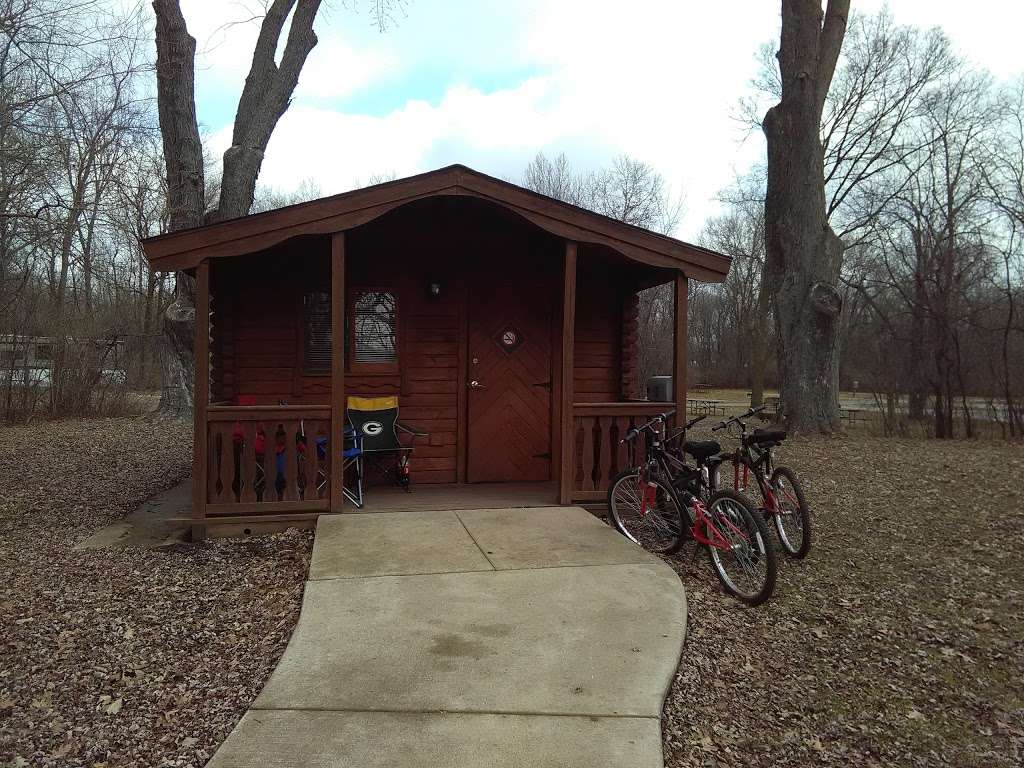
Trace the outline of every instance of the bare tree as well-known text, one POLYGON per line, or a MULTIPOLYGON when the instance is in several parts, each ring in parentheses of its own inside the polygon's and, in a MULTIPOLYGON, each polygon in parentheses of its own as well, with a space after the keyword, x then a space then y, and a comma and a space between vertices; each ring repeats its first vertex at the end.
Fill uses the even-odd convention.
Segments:
POLYGON ((762 168, 755 168, 748 174, 738 178, 733 185, 718 195, 726 212, 707 221, 700 238, 702 244, 731 256, 733 260, 729 274, 722 286, 711 288, 720 300, 711 304, 698 302, 691 311, 710 311, 724 323, 722 349, 715 366, 729 383, 746 382, 751 386, 751 405, 761 405, 763 398, 765 373, 770 345, 769 331, 770 299, 762 278, 765 255, 764 178, 762 168), (732 363, 723 365, 729 357, 732 363))
POLYGON ((767 140, 766 247, 765 274, 773 300, 777 337, 781 400, 786 423, 794 430, 831 432, 839 426, 838 391, 838 331, 842 300, 838 288, 843 246, 827 222, 824 178, 824 151, 820 134, 822 111, 842 44, 850 0, 829 0, 824 18, 820 0, 782 0, 782 30, 778 55, 782 98, 764 117, 763 130, 767 140))
POLYGON ((543 152, 539 152, 524 171, 521 182, 522 186, 553 198, 581 206, 583 200, 583 177, 572 168, 565 154, 561 153, 551 160, 543 152))
POLYGON ((1007 425, 1010 436, 1024 435, 1024 408, 1020 403, 1022 355, 1015 355, 1015 340, 1019 345, 1024 325, 1021 321, 1019 305, 1024 281, 1024 76, 1020 76, 1002 95, 1002 128, 984 170, 988 196, 1003 220, 1005 234, 998 247, 1002 263, 999 285, 1005 307, 1000 325, 999 366, 996 373, 1005 403, 1007 425))

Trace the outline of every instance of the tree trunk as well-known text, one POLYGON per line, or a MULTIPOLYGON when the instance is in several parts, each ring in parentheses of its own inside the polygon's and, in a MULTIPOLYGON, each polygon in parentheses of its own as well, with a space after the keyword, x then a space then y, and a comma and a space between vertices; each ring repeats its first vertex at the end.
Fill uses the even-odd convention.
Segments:
POLYGON ((762 273, 758 295, 754 331, 752 337, 752 351, 751 394, 750 407, 754 408, 763 404, 765 372, 767 364, 769 349, 768 327, 770 296, 766 280, 762 273))
MULTIPOLYGON (((167 175, 169 231, 195 227, 203 224, 204 206, 204 178, 202 148, 196 116, 194 93, 194 60, 196 41, 189 33, 177 0, 153 0, 156 22, 158 110, 167 175)), ((160 360, 163 383, 158 413, 165 416, 186 416, 191 412, 193 400, 193 373, 192 350, 195 316, 193 301, 192 279, 183 272, 176 275, 175 299, 164 316, 160 360)))
POLYGON ((843 246, 827 222, 824 183, 824 153, 820 137, 822 111, 845 31, 849 0, 830 0, 823 20, 820 0, 782 0, 782 37, 778 54, 782 84, 782 98, 766 115, 762 125, 767 140, 766 251, 765 277, 772 295, 777 337, 781 405, 785 421, 791 430, 830 433, 840 428, 838 397, 838 344, 842 297, 837 289, 843 246))
MULTIPOLYGON (((251 68, 238 104, 233 131, 232 146, 224 153, 222 182, 217 209, 205 213, 202 145, 199 136, 194 97, 194 69, 195 39, 189 34, 178 0, 152 0, 156 18, 158 108, 167 174, 170 217, 169 232, 248 214, 252 204, 256 182, 271 134, 288 106, 304 62, 317 41, 312 25, 322 0, 274 0, 266 12, 254 50, 251 68), (291 19, 287 41, 278 64, 275 59, 282 30, 290 15, 291 19)), ((164 316, 161 364, 163 383, 158 414, 178 416, 191 413, 194 394, 193 345, 195 325, 194 279, 180 272, 176 276, 175 299, 164 316)))

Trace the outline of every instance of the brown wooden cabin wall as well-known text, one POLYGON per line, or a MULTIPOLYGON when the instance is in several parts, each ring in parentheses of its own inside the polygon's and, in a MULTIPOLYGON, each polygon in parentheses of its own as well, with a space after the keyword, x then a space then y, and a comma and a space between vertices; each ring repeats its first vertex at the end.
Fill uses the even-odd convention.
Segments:
POLYGON ((621 279, 617 271, 599 262, 588 263, 585 248, 579 264, 577 283, 574 366, 575 402, 616 402, 621 400, 622 386, 621 374, 622 348, 623 295, 621 279))

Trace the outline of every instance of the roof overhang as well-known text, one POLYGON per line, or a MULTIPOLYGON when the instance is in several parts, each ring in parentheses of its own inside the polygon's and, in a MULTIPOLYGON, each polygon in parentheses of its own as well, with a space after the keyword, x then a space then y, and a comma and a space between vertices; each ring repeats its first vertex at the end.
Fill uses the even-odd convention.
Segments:
POLYGON ((358 227, 398 207, 422 198, 445 196, 467 196, 485 200, 504 207, 560 238, 608 246, 631 260, 656 267, 676 269, 693 278, 708 282, 722 282, 728 271, 732 259, 726 255, 612 219, 456 164, 445 168, 283 208, 144 239, 143 247, 151 266, 158 271, 189 270, 205 259, 235 256, 261 251, 296 236, 334 233, 358 227))

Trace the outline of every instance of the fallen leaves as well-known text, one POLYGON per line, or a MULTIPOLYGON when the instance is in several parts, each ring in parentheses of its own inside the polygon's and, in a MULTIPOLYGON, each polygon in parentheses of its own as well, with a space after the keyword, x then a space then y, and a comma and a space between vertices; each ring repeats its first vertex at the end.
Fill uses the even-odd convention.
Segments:
POLYGON ((688 548, 668 561, 681 574, 689 602, 688 634, 679 668, 664 709, 663 727, 666 764, 672 768, 696 766, 921 766, 950 765, 1016 768, 1024 763, 1024 586, 1024 509, 1016 500, 1024 465, 1019 444, 927 441, 848 436, 828 439, 786 441, 777 459, 795 468, 805 484, 812 511, 815 539, 809 557, 803 562, 781 559, 775 598, 759 609, 747 609, 721 592, 704 556, 688 548))
POLYGON ((104 525, 124 516, 153 494, 174 484, 189 471, 191 425, 130 419, 63 420, 0 430, 0 569, 0 723, 0 766, 100 768, 202 768, 247 708, 278 660, 297 618, 311 544, 310 534, 297 531, 254 539, 214 541, 148 551, 133 549, 73 551, 73 545, 104 525))

